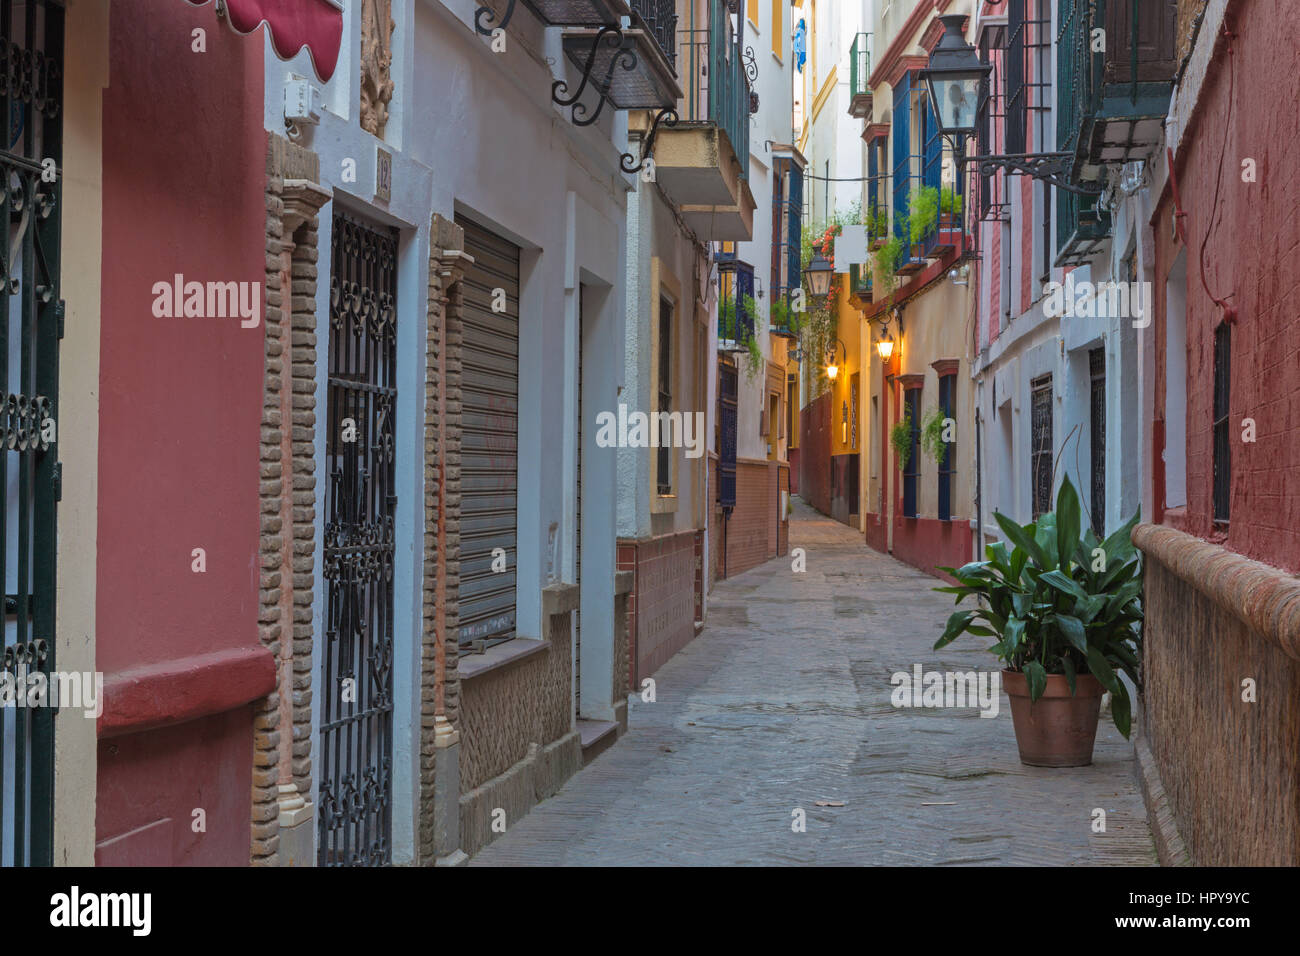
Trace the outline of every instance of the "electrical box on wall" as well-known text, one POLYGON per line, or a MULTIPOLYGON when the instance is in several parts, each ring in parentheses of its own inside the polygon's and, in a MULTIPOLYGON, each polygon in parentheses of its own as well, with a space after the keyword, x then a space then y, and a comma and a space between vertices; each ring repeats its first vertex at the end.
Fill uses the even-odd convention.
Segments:
POLYGON ((317 91, 306 77, 291 74, 286 82, 284 110, 286 121, 293 124, 318 125, 320 121, 320 115, 317 103, 317 91))

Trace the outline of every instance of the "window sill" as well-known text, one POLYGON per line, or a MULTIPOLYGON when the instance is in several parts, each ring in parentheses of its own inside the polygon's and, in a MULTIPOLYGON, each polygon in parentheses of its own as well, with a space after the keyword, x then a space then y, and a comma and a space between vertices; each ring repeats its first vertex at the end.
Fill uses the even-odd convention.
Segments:
POLYGON ((460 679, 469 680, 514 664, 533 656, 549 650, 551 645, 549 640, 517 637, 487 649, 483 654, 466 655, 459 657, 457 666, 460 679))

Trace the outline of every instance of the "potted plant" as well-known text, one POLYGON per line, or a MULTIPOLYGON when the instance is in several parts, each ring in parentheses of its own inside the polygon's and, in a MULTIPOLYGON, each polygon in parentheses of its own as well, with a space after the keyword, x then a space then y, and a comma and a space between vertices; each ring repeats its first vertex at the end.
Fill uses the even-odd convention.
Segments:
POLYGON ((918 259, 923 257, 922 241, 934 230, 938 220, 940 201, 939 189, 933 187, 925 187, 911 193, 907 218, 907 226, 908 236, 912 245, 911 258, 918 259))
POLYGON ((1007 540, 986 546, 986 559, 957 569, 941 568, 959 583, 935 590, 956 594, 957 602, 976 594, 980 607, 954 612, 934 648, 942 648, 964 633, 997 639, 991 650, 1005 664, 1003 685, 1009 696, 1021 762, 1033 766, 1067 767, 1091 764, 1102 693, 1112 694, 1111 713, 1116 726, 1126 738, 1130 734, 1131 702, 1121 671, 1137 685, 1142 622, 1140 564, 1130 536, 1139 514, 1101 542, 1090 529, 1082 537, 1079 498, 1067 476, 1058 492, 1055 510, 1022 527, 998 512, 994 515, 1007 540))
POLYGON ((868 233, 870 241, 870 247, 873 251, 880 248, 884 243, 889 233, 889 215, 887 206, 882 205, 877 207, 874 213, 869 213, 867 219, 868 233))
POLYGON ((752 323, 756 314, 756 305, 752 296, 746 295, 739 298, 735 295, 729 295, 721 299, 718 306, 719 322, 719 351, 728 352, 742 351, 746 349, 746 338, 752 339, 752 323), (746 329, 743 317, 748 317, 751 327, 746 329))
POLYGON ((784 297, 774 296, 769 308, 769 325, 771 329, 779 334, 797 335, 800 330, 800 322, 799 313, 792 309, 784 297))
POLYGON ((939 228, 944 229, 960 229, 963 206, 963 196, 949 187, 945 187, 940 191, 939 200, 939 228))

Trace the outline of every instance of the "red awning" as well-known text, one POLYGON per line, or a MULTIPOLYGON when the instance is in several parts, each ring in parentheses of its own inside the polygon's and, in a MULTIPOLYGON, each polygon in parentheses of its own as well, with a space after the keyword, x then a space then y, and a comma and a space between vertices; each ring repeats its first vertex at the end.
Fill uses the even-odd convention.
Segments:
MULTIPOLYGON (((332 0, 224 0, 227 20, 235 31, 245 35, 254 32, 262 23, 266 23, 273 48, 280 58, 287 60, 292 58, 305 47, 312 61, 315 72, 322 81, 329 80, 337 66, 343 30, 343 15, 341 7, 332 0)), ((191 4, 202 6, 210 0, 186 0, 191 4)))

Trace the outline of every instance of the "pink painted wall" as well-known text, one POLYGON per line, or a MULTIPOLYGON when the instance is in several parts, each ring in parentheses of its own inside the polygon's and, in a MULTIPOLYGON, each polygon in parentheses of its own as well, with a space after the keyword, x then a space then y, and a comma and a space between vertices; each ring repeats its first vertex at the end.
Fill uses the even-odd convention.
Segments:
MULTIPOLYGON (((155 318, 152 286, 179 273, 191 279, 263 283, 264 264, 263 40, 235 35, 207 8, 154 0, 113 0, 110 25, 110 84, 104 92, 104 184, 97 625, 97 666, 110 686, 128 670, 144 681, 191 655, 258 649, 258 469, 265 323, 245 330, 237 318, 155 318), (207 573, 191 572, 191 550, 206 549, 207 573), (206 53, 191 52, 191 30, 206 29, 206 53)), ((100 739, 97 826, 100 862, 235 865, 248 863, 252 743, 251 709, 244 703, 228 710, 231 692, 218 665, 177 691, 175 681, 157 680, 158 713, 209 713, 184 725, 100 739), (192 809, 207 810, 207 833, 191 832, 192 809)))

